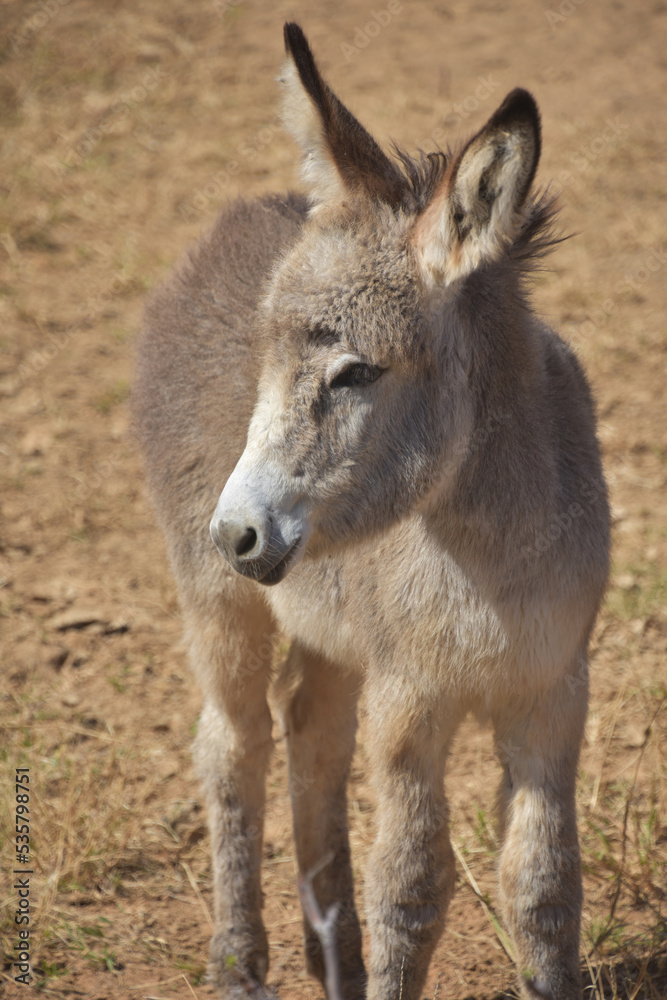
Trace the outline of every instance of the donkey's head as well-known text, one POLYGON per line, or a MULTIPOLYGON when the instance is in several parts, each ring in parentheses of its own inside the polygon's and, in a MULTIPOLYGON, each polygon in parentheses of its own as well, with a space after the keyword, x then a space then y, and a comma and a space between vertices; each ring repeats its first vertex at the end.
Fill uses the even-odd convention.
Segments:
POLYGON ((222 493, 210 527, 216 546, 238 571, 265 584, 277 583, 305 551, 322 553, 383 528, 419 506, 436 490, 447 490, 455 476, 472 429, 474 404, 470 383, 474 350, 469 337, 470 324, 457 321, 458 303, 472 274, 508 257, 508 251, 530 224, 531 202, 526 201, 540 151, 539 117, 534 100, 526 91, 514 90, 482 129, 453 158, 437 153, 416 163, 401 154, 402 168, 390 160, 323 81, 300 27, 289 23, 284 30, 288 57, 283 74, 286 125, 304 149, 304 173, 312 194, 309 218, 296 244, 280 259, 262 306, 267 349, 245 450, 222 493))

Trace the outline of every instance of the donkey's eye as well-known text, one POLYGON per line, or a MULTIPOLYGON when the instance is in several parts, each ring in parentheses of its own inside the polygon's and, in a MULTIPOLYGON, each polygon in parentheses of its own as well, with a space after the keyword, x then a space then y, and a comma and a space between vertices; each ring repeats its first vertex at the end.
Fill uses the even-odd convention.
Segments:
POLYGON ((346 387, 356 387, 368 385, 377 380, 384 370, 380 367, 358 362, 350 365, 338 373, 333 379, 330 384, 331 389, 346 387))

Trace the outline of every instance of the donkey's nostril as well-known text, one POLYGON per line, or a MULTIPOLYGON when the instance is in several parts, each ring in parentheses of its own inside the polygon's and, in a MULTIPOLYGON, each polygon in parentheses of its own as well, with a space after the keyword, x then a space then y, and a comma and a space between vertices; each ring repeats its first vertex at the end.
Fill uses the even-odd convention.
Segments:
POLYGON ((253 549, 257 541, 257 532, 252 528, 248 527, 238 539, 235 545, 235 551, 237 556, 241 557, 245 555, 253 549))

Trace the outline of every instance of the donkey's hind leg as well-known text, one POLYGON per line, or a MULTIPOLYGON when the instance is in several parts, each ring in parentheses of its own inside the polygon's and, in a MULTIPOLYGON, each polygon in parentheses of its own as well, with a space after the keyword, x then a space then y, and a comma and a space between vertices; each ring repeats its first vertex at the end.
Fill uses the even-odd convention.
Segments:
POLYGON ((582 1000, 579 961, 579 938, 582 895, 579 852, 576 823, 575 790, 578 757, 587 708, 587 672, 584 658, 550 691, 538 696, 528 712, 512 712, 513 718, 499 718, 496 723, 496 738, 505 773, 501 799, 501 820, 505 829, 500 868, 501 903, 514 943, 519 970, 522 995, 533 1000, 582 1000))
POLYGON ((272 747, 271 718, 266 696, 271 664, 273 625, 265 607, 250 597, 247 601, 218 599, 205 609, 185 609, 192 662, 204 694, 204 705, 194 745, 195 763, 207 795, 213 861, 215 926, 210 948, 209 976, 225 998, 262 997, 268 966, 268 943, 261 915, 260 873, 266 772, 272 747))
MULTIPOLYGON (((276 683, 274 697, 287 739, 289 763, 289 777, 298 865, 302 875, 329 858, 314 879, 314 890, 322 912, 334 903, 339 905, 336 930, 343 997, 347 1000, 356 1000, 365 996, 365 975, 361 952, 361 932, 355 906, 348 834, 346 784, 355 743, 357 698, 360 682, 358 676, 346 673, 327 660, 305 649, 296 640, 292 645, 288 659, 276 683)), ((307 969, 324 984, 325 970, 321 945, 308 920, 304 920, 307 969)))

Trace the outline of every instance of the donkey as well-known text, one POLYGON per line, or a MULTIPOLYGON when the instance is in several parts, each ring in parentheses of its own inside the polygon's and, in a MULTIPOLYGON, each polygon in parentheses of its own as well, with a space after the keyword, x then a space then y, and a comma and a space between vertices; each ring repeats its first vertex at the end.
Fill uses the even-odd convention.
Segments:
MULTIPOLYGON (((301 28, 286 24, 283 121, 303 150, 308 195, 265 196, 229 206, 162 287, 151 296, 138 352, 135 419, 145 455, 148 479, 177 579, 192 661, 205 698, 193 752, 207 795, 213 851, 215 926, 208 969, 222 997, 267 997, 268 938, 261 917, 262 820, 265 806, 265 775, 272 747, 271 642, 277 629, 292 640, 286 663, 275 679, 272 701, 287 739, 297 865, 303 874, 331 853, 313 882, 319 906, 338 904, 339 973, 345 1000, 417 1000, 455 887, 454 858, 448 832, 444 763, 459 722, 469 713, 493 727, 502 768, 499 900, 517 958, 520 989, 525 998, 581 1000, 578 952, 582 892, 575 811, 575 773, 587 708, 587 645, 608 577, 609 515, 589 386, 571 349, 530 311, 524 278, 556 242, 554 203, 530 192, 540 153, 540 118, 533 96, 514 89, 484 126, 455 153, 388 157, 322 79, 301 28), (363 962, 346 820, 346 779, 355 744, 356 704, 362 689, 368 712, 368 741, 373 781, 377 791, 377 834, 368 864, 364 899, 370 946, 367 970, 363 962)), ((304 923, 307 966, 323 982, 324 962, 314 930, 304 923)))

